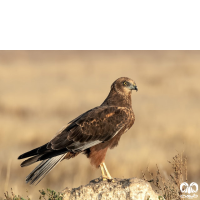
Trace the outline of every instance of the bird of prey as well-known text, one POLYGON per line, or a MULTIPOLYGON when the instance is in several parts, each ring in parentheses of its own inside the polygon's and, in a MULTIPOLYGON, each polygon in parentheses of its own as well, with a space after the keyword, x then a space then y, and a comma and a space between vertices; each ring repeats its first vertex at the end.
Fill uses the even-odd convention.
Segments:
POLYGON ((111 85, 111 89, 107 97, 102 104, 82 114, 68 123, 68 125, 61 131, 49 142, 39 147, 25 153, 19 156, 18 159, 29 158, 21 163, 21 167, 30 165, 38 161, 42 161, 26 178, 26 182, 32 184, 38 184, 61 160, 73 158, 83 152, 90 160, 92 165, 98 168, 100 167, 103 180, 113 180, 107 169, 104 161, 108 148, 112 149, 113 147, 117 146, 121 136, 127 131, 129 130, 134 123, 135 117, 132 109, 131 98, 132 89, 138 91, 138 89, 134 81, 126 77, 120 77, 111 85))

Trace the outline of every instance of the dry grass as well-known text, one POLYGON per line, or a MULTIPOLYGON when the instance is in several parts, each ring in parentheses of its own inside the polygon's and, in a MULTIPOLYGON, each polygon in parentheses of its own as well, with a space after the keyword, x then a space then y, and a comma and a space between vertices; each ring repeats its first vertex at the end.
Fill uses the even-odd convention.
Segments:
POLYGON ((169 175, 165 173, 163 176, 159 169, 157 165, 157 167, 156 176, 152 171, 151 173, 148 167, 147 170, 148 175, 147 175, 143 172, 142 171, 143 178, 144 180, 149 182, 153 184, 152 186, 154 187, 156 192, 161 194, 160 197, 164 197, 165 200, 181 200, 180 195, 182 194, 180 190, 180 187, 181 183, 186 182, 187 182, 187 158, 182 156, 182 154, 177 154, 179 155, 174 156, 172 161, 168 161, 171 165, 171 171, 169 175), (150 178, 150 180, 148 180, 147 176, 151 177, 150 178))
POLYGON ((140 177, 141 170, 145 170, 147 165, 152 170, 157 162, 160 172, 166 173, 171 170, 166 162, 178 152, 184 151, 188 159, 188 183, 193 182, 200 183, 200 153, 199 149, 200 143, 199 131, 200 125, 200 52, 196 51, 108 51, 46 51, 42 52, 38 51, 2 51, 0 55, 0 117, 1 121, 0 132, 0 161, 0 197, 3 197, 5 191, 12 187, 15 193, 25 196, 28 189, 30 199, 38 198, 38 190, 42 188, 50 188, 59 192, 66 187, 77 187, 82 184, 86 184, 90 180, 100 176, 100 171, 91 167, 89 161, 83 154, 71 160, 61 162, 37 187, 25 185, 25 178, 36 165, 22 169, 17 157, 22 153, 43 144, 51 139, 56 133, 60 129, 76 116, 89 109, 102 103, 109 91, 111 83, 118 77, 127 76, 134 79, 138 86, 139 91, 132 95, 133 107, 136 117, 135 123, 131 130, 122 137, 118 147, 108 152, 106 160, 107 166, 113 177, 125 178, 132 177, 140 177))
MULTIPOLYGON (((53 190, 47 189, 45 190, 41 189, 43 190, 39 190, 38 195, 39 195, 38 198, 40 200, 63 200, 63 194, 60 192, 56 192, 53 190), (40 192, 40 196, 39 194, 40 192)), ((0 200, 27 200, 31 200, 28 195, 26 196, 28 197, 24 198, 19 195, 16 195, 13 191, 11 187, 11 192, 10 194, 7 190, 4 194, 5 197, 3 198, 0 197, 0 200)))

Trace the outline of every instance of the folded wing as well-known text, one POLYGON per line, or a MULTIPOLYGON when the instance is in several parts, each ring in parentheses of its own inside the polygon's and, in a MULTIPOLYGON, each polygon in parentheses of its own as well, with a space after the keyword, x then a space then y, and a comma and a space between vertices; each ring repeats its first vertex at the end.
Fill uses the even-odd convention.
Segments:
POLYGON ((103 107, 97 107, 92 110, 74 121, 59 134, 49 142, 49 148, 56 150, 61 150, 59 149, 67 148, 68 150, 73 152, 82 151, 95 145, 109 140, 115 136, 123 127, 127 125, 130 111, 126 108, 120 107, 101 106, 103 107))

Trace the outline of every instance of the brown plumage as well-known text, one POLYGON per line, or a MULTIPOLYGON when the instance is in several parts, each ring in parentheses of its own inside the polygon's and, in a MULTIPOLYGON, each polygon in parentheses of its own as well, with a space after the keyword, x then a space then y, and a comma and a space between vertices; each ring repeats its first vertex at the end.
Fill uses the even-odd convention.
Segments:
POLYGON ((132 108, 131 101, 131 90, 138 90, 135 82, 130 79, 125 77, 121 77, 114 82, 111 86, 111 89, 109 95, 101 105, 86 112, 71 121, 67 127, 63 130, 49 142, 42 146, 20 155, 18 159, 29 158, 22 163, 21 166, 27 166, 38 161, 43 161, 27 176, 26 181, 31 183, 40 182, 45 176, 48 173, 62 160, 72 158, 76 156, 80 153, 84 153, 90 160, 92 165, 99 167, 100 165, 102 172, 102 177, 105 179, 110 179, 112 178, 107 170, 104 162, 107 150, 116 146, 120 139, 121 135, 131 128, 134 122, 135 118, 132 108))

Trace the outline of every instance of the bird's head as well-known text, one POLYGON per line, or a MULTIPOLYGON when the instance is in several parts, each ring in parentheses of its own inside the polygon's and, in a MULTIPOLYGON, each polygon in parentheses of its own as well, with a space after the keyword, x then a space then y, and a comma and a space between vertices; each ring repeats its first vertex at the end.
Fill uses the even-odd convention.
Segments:
POLYGON ((131 79, 126 77, 123 77, 119 78, 113 83, 111 87, 113 88, 118 92, 124 95, 126 95, 130 94, 132 90, 134 90, 138 91, 138 89, 135 82, 131 79))

